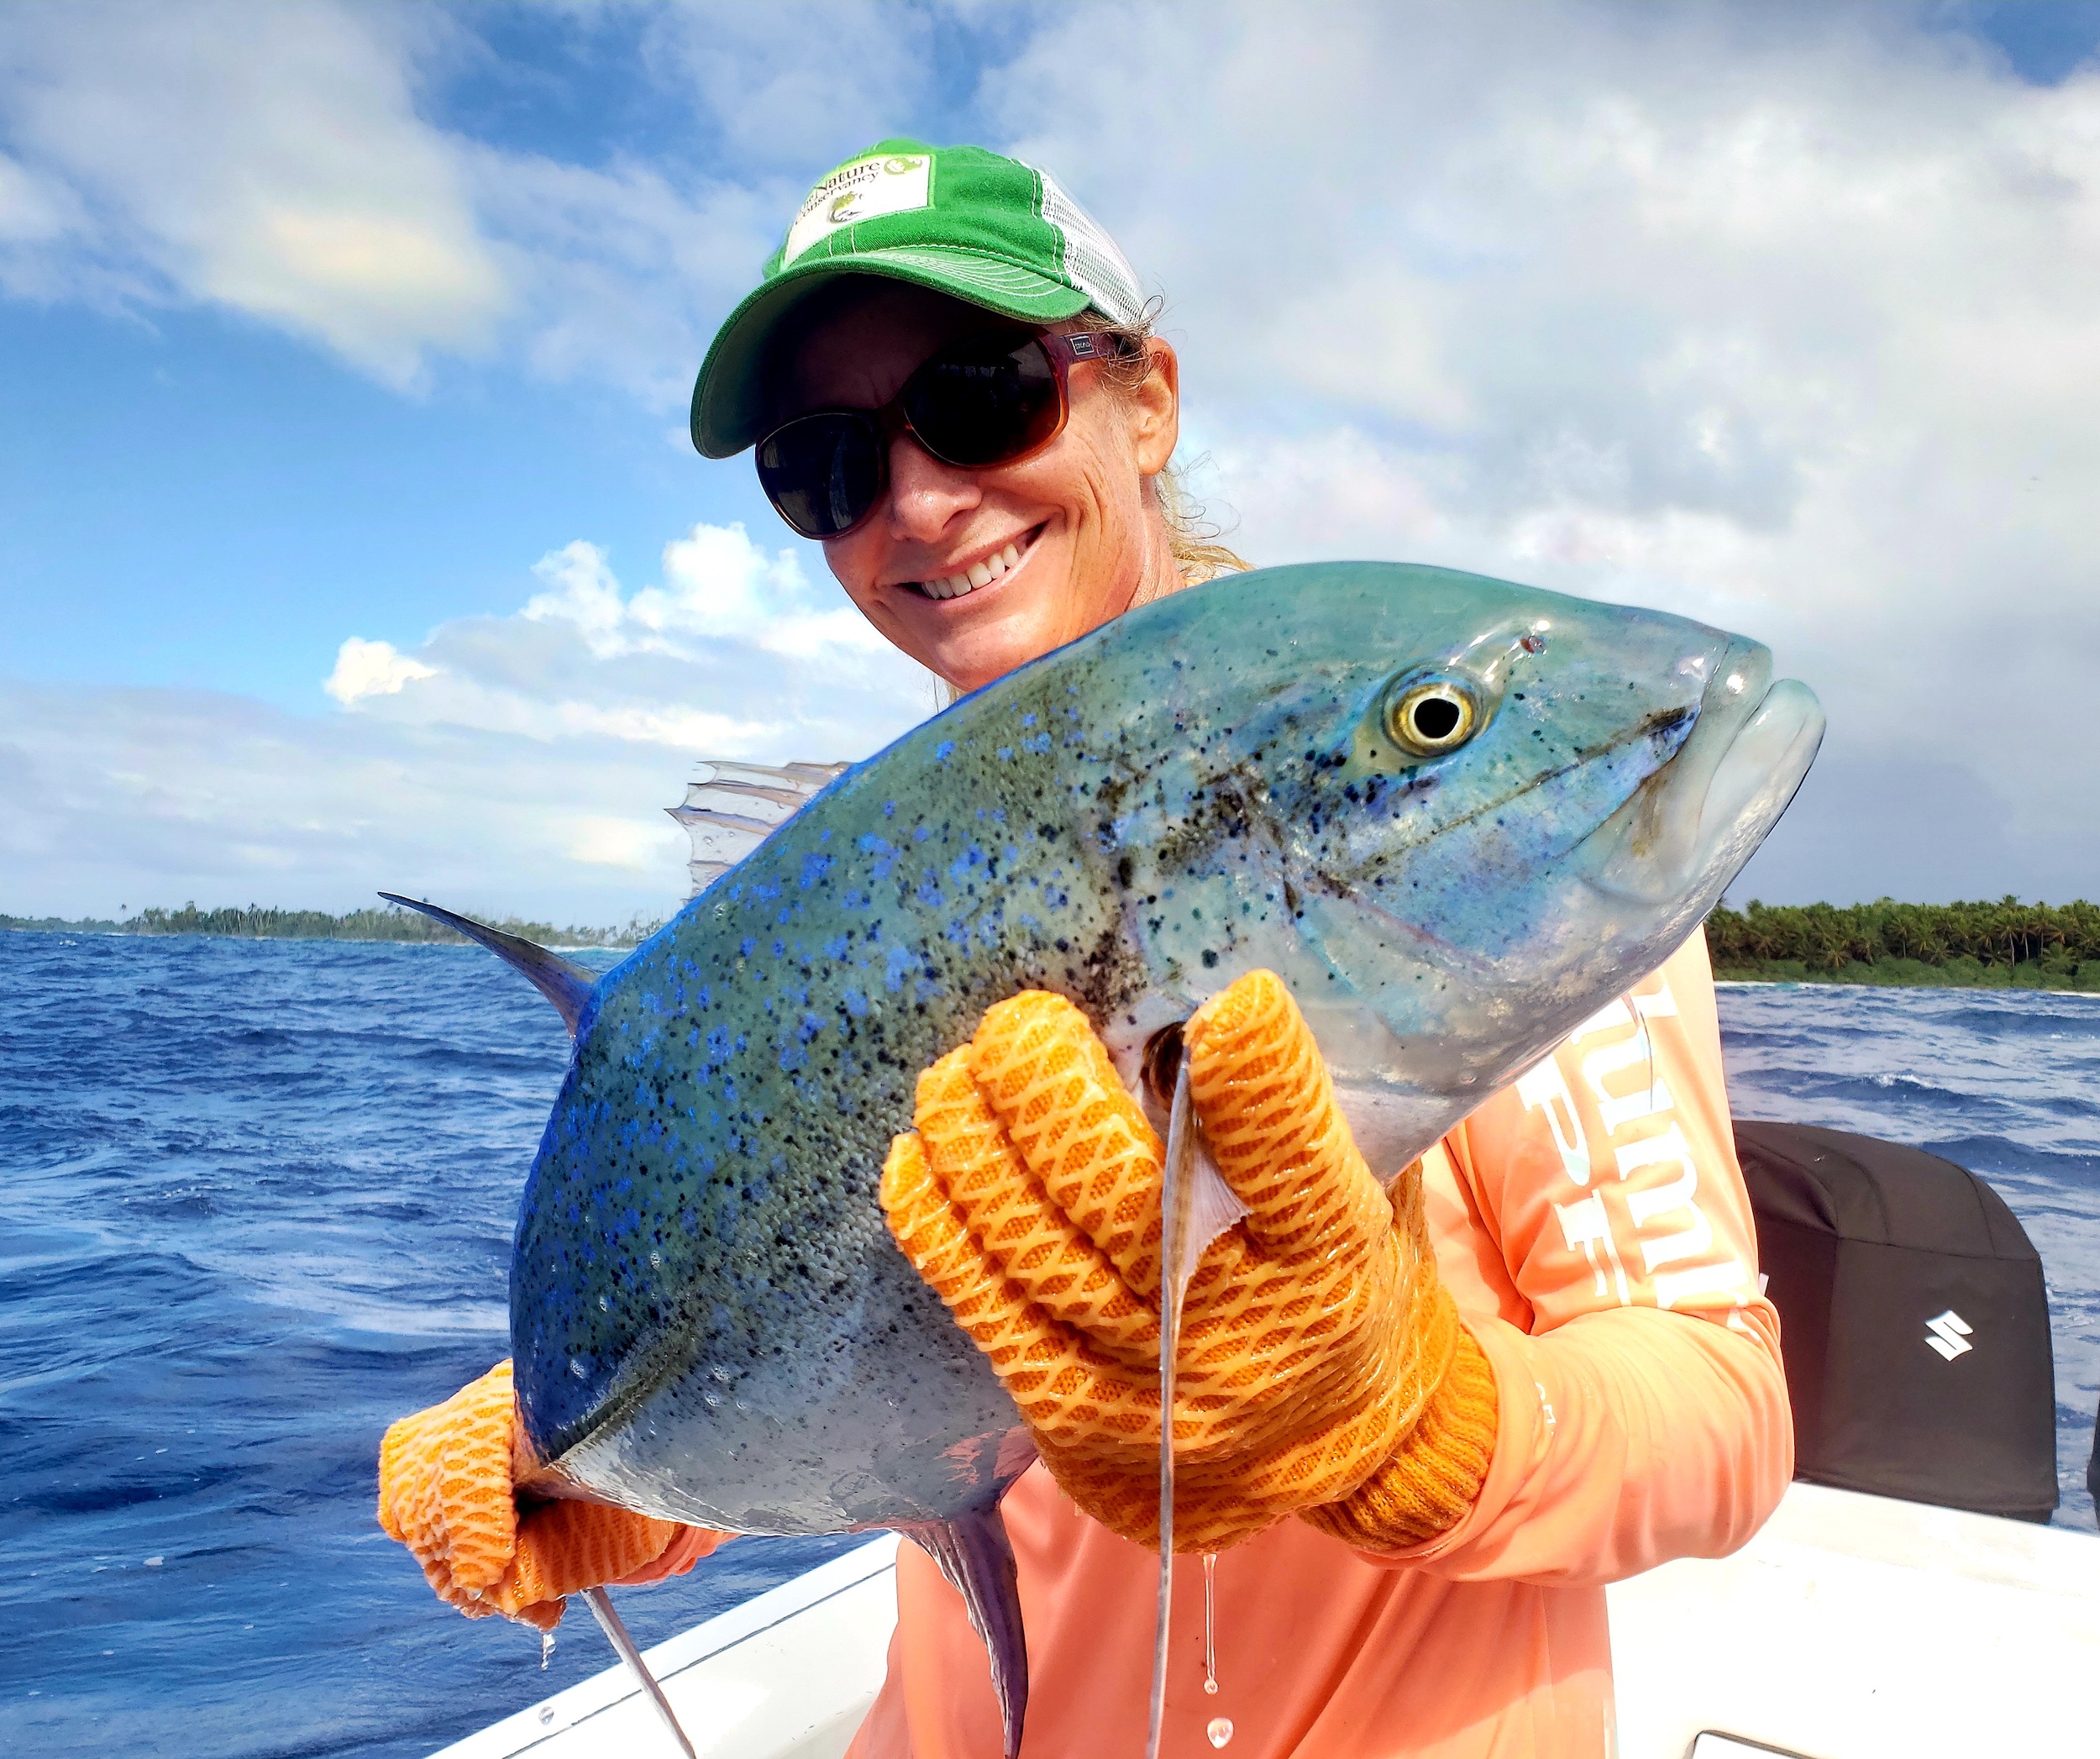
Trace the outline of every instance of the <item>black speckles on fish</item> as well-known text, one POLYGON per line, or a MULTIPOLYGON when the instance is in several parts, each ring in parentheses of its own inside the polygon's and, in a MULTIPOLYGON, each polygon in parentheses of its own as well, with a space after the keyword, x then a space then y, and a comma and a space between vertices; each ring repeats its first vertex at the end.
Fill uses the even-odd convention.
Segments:
MULTIPOLYGON (((1149 1036, 1251 968, 1279 972, 1301 1001, 1371 1163, 1396 1170, 1690 933, 1784 806, 1814 753, 1821 715, 1801 685, 1772 685, 1761 647, 1684 621, 1434 569, 1345 563, 1233 575, 1142 608, 974 694, 837 780, 595 986, 522 1204, 511 1285, 520 1408, 552 1483, 669 1517, 748 1532, 795 1534, 964 1522, 932 1547, 963 1575, 999 1552, 978 1522, 1031 1457, 1014 1409, 973 1347, 891 1244, 875 1194, 890 1138, 910 1126, 916 1074, 969 1035, 987 1006, 1030 986, 1070 995, 1099 1027, 1128 1079, 1149 1036), (1401 708, 1427 682, 1446 690, 1465 737, 1434 753, 1414 746, 1401 708)), ((971 1594, 995 1647, 1018 1622, 990 1581, 971 1594)))

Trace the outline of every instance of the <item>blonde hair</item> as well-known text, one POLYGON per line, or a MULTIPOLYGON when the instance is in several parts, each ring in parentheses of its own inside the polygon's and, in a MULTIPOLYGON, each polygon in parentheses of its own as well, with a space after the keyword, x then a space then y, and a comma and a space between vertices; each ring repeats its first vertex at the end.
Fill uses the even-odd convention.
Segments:
MULTIPOLYGON (((1185 584, 1194 585, 1226 573, 1249 570, 1252 565, 1227 545, 1218 541, 1223 530, 1208 519, 1205 507, 1191 496, 1179 471, 1171 462, 1151 480, 1152 491, 1169 535, 1172 558, 1185 584)), ((1152 370, 1148 349, 1164 301, 1155 297, 1131 323, 1118 323, 1089 307, 1074 323, 1077 330, 1118 339, 1118 354, 1104 364, 1103 373, 1111 386, 1124 396, 1134 395, 1152 370)))

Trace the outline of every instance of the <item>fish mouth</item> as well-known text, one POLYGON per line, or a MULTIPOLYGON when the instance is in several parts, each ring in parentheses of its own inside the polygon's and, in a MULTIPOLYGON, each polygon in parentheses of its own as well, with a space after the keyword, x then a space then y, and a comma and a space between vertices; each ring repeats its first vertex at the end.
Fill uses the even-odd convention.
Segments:
POLYGON ((1689 903, 1703 916, 1758 848, 1793 799, 1819 749, 1826 720, 1814 692, 1795 680, 1771 680, 1771 654, 1760 644, 1732 639, 1714 656, 1692 732, 1672 759, 1644 780, 1633 795, 1586 840, 1582 866, 1589 885, 1609 897, 1650 904, 1689 903))

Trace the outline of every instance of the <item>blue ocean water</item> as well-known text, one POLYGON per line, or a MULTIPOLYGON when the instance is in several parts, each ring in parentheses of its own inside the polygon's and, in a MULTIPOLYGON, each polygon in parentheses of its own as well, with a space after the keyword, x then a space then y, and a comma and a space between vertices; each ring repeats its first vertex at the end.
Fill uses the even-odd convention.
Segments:
MULTIPOLYGON (((531 1632, 444 1613, 372 1519, 375 1442, 392 1416, 445 1395, 505 1352, 505 1272, 514 1200, 564 1060, 566 1042, 552 1010, 483 953, 467 948, 0 935, 0 1744, 13 1754, 418 1755, 606 1664, 609 1651, 580 1611, 565 1625, 547 1673, 531 1632)), ((2100 1365, 2100 999, 1950 991, 1731 989, 1722 995, 1735 1100, 1742 1114, 1830 1122, 1935 1147, 1991 1177, 2032 1231, 2048 1265, 2056 1336, 2065 1524, 2092 1525, 2082 1480, 2100 1365)), ((738 1541, 683 1581, 622 1596, 637 1636, 651 1642, 796 1573, 853 1541, 738 1541)))
MULTIPOLYGON (((374 1525, 375 1443, 391 1418, 441 1398, 508 1352, 505 1277, 517 1196, 566 1058, 567 1037, 552 1009, 478 948, 0 935, 0 1747, 12 1754, 417 1756, 607 1664, 611 1652, 580 1607, 564 1625, 548 1672, 529 1630, 439 1615, 411 1562, 374 1525)), ((689 1578, 620 1599, 637 1638, 652 1643, 837 1553, 852 1541, 757 1541, 733 1545, 689 1578)))

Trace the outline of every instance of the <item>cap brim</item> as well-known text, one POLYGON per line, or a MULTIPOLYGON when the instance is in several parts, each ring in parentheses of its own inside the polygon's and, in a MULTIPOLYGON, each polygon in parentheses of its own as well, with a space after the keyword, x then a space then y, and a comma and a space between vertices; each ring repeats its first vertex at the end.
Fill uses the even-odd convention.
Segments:
POLYGON ((758 288, 735 309, 716 335, 697 376, 690 410, 690 436, 698 452, 710 458, 727 458, 755 443, 767 414, 758 379, 766 360, 767 344, 781 323, 816 287, 843 275, 875 276, 913 283, 1011 318, 1047 323, 1075 316, 1089 304, 1086 294, 1007 260, 958 249, 917 244, 817 258, 797 264, 758 288))

